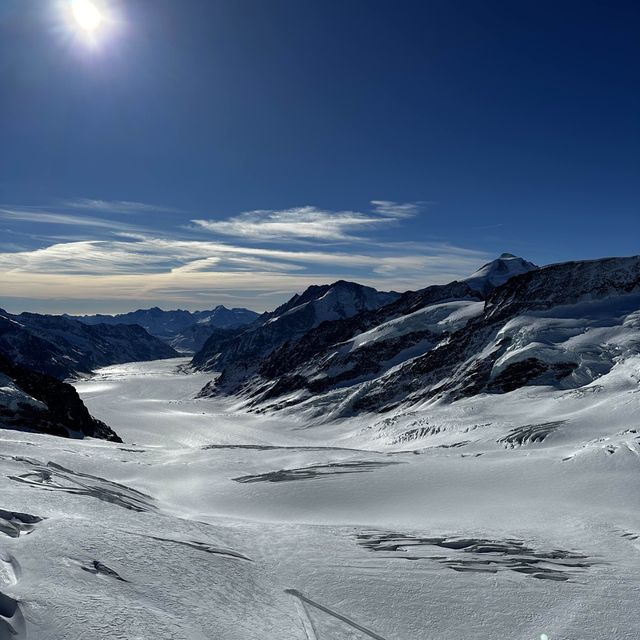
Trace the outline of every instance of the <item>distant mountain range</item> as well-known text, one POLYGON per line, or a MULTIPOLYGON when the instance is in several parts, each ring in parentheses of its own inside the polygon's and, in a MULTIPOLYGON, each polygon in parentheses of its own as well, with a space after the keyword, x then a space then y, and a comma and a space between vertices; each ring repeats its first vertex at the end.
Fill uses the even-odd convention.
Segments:
POLYGON ((262 341, 264 329, 254 325, 238 335, 213 338, 193 360, 193 367, 222 373, 201 391, 201 396, 233 394, 242 400, 253 411, 304 410, 307 415, 329 418, 344 417, 359 413, 378 413, 426 402, 448 402, 482 393, 502 394, 527 385, 547 385, 569 389, 580 387, 609 371, 620 358, 635 357, 640 351, 640 257, 620 258, 564 263, 541 268, 509 254, 504 254, 464 281, 408 292, 376 308, 362 309, 341 318, 310 322, 306 330, 291 331, 260 351, 238 347, 262 341))
POLYGON ((152 335, 162 340, 177 350, 183 353, 191 353, 200 350, 214 329, 228 329, 250 324, 259 317, 259 313, 243 308, 236 308, 228 309, 221 304, 211 310, 199 311, 192 312, 182 309, 165 311, 157 307, 146 309, 141 309, 127 313, 114 315, 103 315, 66 316, 90 325, 100 324, 117 325, 139 325, 152 335))
POLYGON ((271 312, 259 315, 245 309, 218 308, 202 312, 143 310, 117 316, 55 316, 0 313, 0 424, 62 435, 118 438, 108 427, 91 418, 72 388, 59 382, 67 377, 90 372, 97 367, 129 361, 176 357, 177 351, 166 342, 192 347, 201 343, 191 362, 191 368, 217 374, 201 391, 199 396, 231 395, 254 412, 302 411, 321 420, 365 413, 378 414, 428 403, 447 403, 481 394, 504 394, 530 384, 576 390, 610 371, 618 361, 640 356, 640 256, 564 263, 540 267, 510 254, 503 254, 464 280, 403 293, 383 292, 346 280, 308 288, 271 312), (134 322, 143 323, 155 336, 134 322))
POLYGON ((113 316, 90 316, 79 318, 28 313, 12 314, 0 309, 0 425, 5 427, 73 437, 89 436, 118 441, 118 436, 105 424, 92 418, 72 386, 63 382, 67 378, 90 373, 97 368, 120 363, 177 357, 179 353, 168 342, 173 342, 187 350, 202 344, 217 327, 229 328, 254 321, 259 315, 246 309, 229 309, 219 306, 212 310, 193 313, 181 310, 165 312, 157 308, 113 316), (141 323, 156 333, 159 337, 146 330, 141 323))
POLYGON ((82 374, 88 374, 99 367, 133 361, 151 360, 174 357, 178 355, 174 349, 136 325, 109 325, 103 324, 91 326, 70 317, 24 313, 15 315, 0 309, 0 352, 17 364, 62 379, 82 374))
POLYGON ((203 343, 217 327, 234 328, 255 320, 259 315, 246 309, 229 309, 219 306, 210 311, 192 312, 179 310, 166 312, 157 308, 113 316, 87 316, 79 318, 28 313, 12 314, 0 309, 0 424, 6 427, 74 437, 90 436, 109 439, 119 438, 108 426, 91 417, 73 388, 62 381, 67 378, 90 373, 97 368, 119 363, 177 357, 179 353, 169 343, 173 342, 182 350, 190 350, 203 343))

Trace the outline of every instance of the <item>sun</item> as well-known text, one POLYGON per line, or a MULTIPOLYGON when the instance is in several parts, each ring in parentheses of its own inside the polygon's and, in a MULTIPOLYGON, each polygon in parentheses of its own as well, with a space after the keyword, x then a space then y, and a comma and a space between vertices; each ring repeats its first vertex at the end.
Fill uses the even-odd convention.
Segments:
POLYGON ((88 33, 94 33, 101 25, 104 19, 100 11, 92 1, 88 0, 73 0, 71 6, 73 17, 78 27, 88 33))

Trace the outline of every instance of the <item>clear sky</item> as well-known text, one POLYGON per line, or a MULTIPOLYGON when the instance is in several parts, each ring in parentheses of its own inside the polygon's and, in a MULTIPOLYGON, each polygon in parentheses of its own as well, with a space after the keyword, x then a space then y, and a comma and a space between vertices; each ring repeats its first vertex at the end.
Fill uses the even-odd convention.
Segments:
POLYGON ((93 0, 103 19, 92 33, 74 21, 72 0, 1 0, 0 5, 0 307, 56 312, 120 311, 154 305, 196 309, 218 304, 268 309, 309 284, 347 278, 386 289, 409 289, 462 277, 505 250, 539 263, 640 253, 640 3, 611 0, 416 0, 93 0))

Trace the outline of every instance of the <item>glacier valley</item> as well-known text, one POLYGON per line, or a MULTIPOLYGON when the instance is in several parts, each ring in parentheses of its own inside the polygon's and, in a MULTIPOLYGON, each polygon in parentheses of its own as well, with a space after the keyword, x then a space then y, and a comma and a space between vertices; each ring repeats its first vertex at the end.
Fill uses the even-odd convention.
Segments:
POLYGON ((235 396, 195 397, 214 374, 186 369, 187 358, 117 365, 97 370, 90 378, 73 383, 92 415, 113 427, 125 444, 92 439, 76 440, 0 429, 0 639, 17 639, 336 640, 636 640, 640 623, 640 492, 640 356, 618 361, 609 371, 577 389, 525 386, 500 395, 480 394, 447 405, 431 401, 379 415, 368 414, 317 421, 311 412, 250 413, 235 396))

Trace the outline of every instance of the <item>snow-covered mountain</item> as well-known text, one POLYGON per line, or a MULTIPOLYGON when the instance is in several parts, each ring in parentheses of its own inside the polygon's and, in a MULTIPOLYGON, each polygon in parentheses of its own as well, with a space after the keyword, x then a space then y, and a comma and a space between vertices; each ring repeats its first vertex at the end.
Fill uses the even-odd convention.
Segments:
POLYGON ((120 438, 107 425, 91 416, 74 388, 69 384, 64 383, 51 376, 27 369, 10 361, 6 356, 0 353, 0 428, 5 428, 68 437, 81 438, 86 436, 119 442, 120 438))
POLYGON ((290 392, 309 381, 315 392, 337 385, 343 385, 371 378, 395 362, 425 352, 445 333, 483 306, 481 295, 462 282, 455 282, 448 285, 436 285, 414 292, 406 292, 393 302, 373 310, 366 310, 349 318, 324 322, 308 331, 298 340, 289 340, 262 359, 257 368, 251 369, 243 376, 237 367, 223 368, 220 377, 203 391, 204 395, 222 390, 226 393, 237 393, 245 389, 252 395, 259 395, 266 385, 266 397, 277 397, 283 388, 290 392), (448 314, 452 316, 447 323, 448 314))
POLYGON ((346 281, 338 281, 333 284, 309 287, 300 295, 296 295, 272 312, 263 314, 258 321, 248 327, 230 331, 215 332, 193 359, 192 366, 198 370, 215 370, 232 365, 242 370, 253 367, 257 360, 266 356, 285 342, 297 340, 310 330, 324 322, 349 318, 362 312, 376 309, 397 299, 399 294, 392 292, 381 292, 369 287, 346 281))
POLYGON ((486 295, 495 288, 501 285, 514 276, 534 270, 538 268, 535 264, 509 253, 503 253, 496 259, 482 266, 466 280, 470 287, 479 291, 486 295))
MULTIPOLYGON (((491 290, 483 302, 483 293, 489 287, 470 287, 468 281, 404 294, 399 300, 375 312, 325 324, 309 332, 293 344, 285 344, 264 358, 244 377, 232 369, 223 369, 220 378, 203 389, 202 396, 219 393, 236 394, 255 410, 270 411, 296 406, 318 416, 342 417, 363 412, 380 412, 433 400, 449 402, 481 393, 505 393, 526 385, 550 385, 563 388, 577 388, 596 379, 621 359, 640 352, 640 257, 566 263, 524 271, 491 290)), ((497 265, 488 265, 481 270, 488 276, 502 269, 497 265)))
POLYGON ((483 393, 506 393, 527 385, 549 385, 556 388, 575 389, 591 383, 614 367, 617 362, 640 354, 640 257, 634 257, 553 265, 515 277, 489 295, 483 312, 428 353, 388 372, 374 384, 360 390, 347 401, 353 411, 383 411, 399 404, 413 404, 427 400, 453 401, 483 393))
POLYGON ((218 305, 212 311, 195 311, 192 315, 196 321, 196 324, 205 325, 218 328, 231 328, 250 324, 256 320, 260 315, 254 311, 244 308, 228 308, 222 305, 218 305))
MULTIPOLYGON (((276 345, 262 354, 262 360, 245 362, 240 358, 229 359, 228 354, 234 343, 227 334, 215 335, 209 341, 205 359, 198 353, 192 362, 197 369, 222 371, 220 377, 202 390, 203 396, 218 393, 236 394, 246 391, 253 397, 271 398, 307 387, 309 383, 315 393, 335 385, 344 385, 368 379, 409 357, 414 357, 433 347, 459 321, 445 322, 446 308, 456 317, 465 318, 464 308, 468 306, 467 314, 479 310, 478 303, 492 287, 491 281, 506 271, 528 269, 530 264, 519 258, 507 258, 503 255, 474 274, 468 281, 432 286, 398 295, 385 304, 367 308, 345 317, 327 316, 294 335, 285 334, 289 327, 285 325, 276 345), (360 334, 366 335, 366 346, 356 349, 348 342, 360 334), (433 311, 441 323, 436 326, 422 315, 432 306, 438 306, 433 311)), ((318 287, 312 287, 270 314, 265 314, 264 322, 287 313, 318 293, 318 287)), ((237 344, 241 336, 232 336, 237 344)))
POLYGON ((208 312, 196 312, 196 314, 202 314, 195 324, 191 324, 174 335, 168 342, 179 352, 191 354, 198 352, 215 332, 243 328, 252 324, 261 316, 255 312, 242 308, 228 309, 222 306, 218 306, 207 316, 208 312))
POLYGON ((220 328, 234 328, 252 323, 259 317, 259 313, 243 308, 228 308, 219 304, 215 309, 191 312, 183 309, 166 311, 156 307, 134 311, 128 313, 112 315, 99 314, 95 315, 74 316, 74 318, 91 325, 98 324, 118 325, 123 324, 141 326, 152 335, 159 338, 177 350, 185 353, 198 351, 204 344, 211 333, 211 329, 220 328))
POLYGON ((14 315, 0 309, 0 352, 5 353, 10 360, 34 370, 62 379, 79 374, 86 374, 99 367, 119 363, 170 358, 178 355, 175 350, 137 325, 110 325, 100 324, 91 326, 69 317, 24 313, 14 315))

